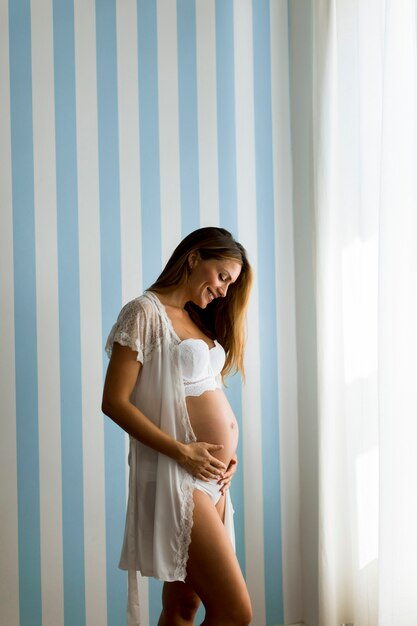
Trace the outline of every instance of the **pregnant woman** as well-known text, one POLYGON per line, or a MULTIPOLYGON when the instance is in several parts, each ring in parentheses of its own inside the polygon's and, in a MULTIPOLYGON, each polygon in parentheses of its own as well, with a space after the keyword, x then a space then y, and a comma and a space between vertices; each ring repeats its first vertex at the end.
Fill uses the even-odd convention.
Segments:
POLYGON ((157 626, 192 626, 200 601, 207 611, 203 626, 245 626, 251 622, 251 603, 234 549, 233 511, 229 489, 230 481, 235 470, 238 435, 237 421, 222 388, 223 378, 232 371, 243 371, 246 312, 252 280, 252 271, 243 248, 226 229, 208 227, 192 232, 178 245, 158 279, 143 295, 128 303, 122 310, 109 336, 106 347, 110 360, 103 393, 102 410, 130 435, 129 466, 129 492, 124 539, 119 567, 129 571, 128 625, 139 625, 136 572, 163 580, 162 612, 157 626))

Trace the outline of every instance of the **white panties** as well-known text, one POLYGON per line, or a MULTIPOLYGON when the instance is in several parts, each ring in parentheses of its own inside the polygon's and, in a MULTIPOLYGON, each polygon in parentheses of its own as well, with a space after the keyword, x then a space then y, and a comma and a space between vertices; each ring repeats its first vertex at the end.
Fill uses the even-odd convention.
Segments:
POLYGON ((194 487, 199 490, 207 494, 212 500, 214 505, 216 505, 220 499, 221 495, 222 495, 220 491, 221 487, 218 483, 216 479, 211 479, 207 482, 200 479, 195 479, 194 483, 194 487))
MULTIPOLYGON (((216 479, 212 479, 207 482, 199 479, 194 479, 194 487, 199 490, 207 494, 211 499, 214 505, 216 505, 220 499, 221 495, 222 495, 220 491, 221 488, 216 479)), ((234 512, 229 490, 227 490, 225 497, 224 524, 226 531, 232 544, 234 551, 235 549, 234 518, 233 520, 234 512)))

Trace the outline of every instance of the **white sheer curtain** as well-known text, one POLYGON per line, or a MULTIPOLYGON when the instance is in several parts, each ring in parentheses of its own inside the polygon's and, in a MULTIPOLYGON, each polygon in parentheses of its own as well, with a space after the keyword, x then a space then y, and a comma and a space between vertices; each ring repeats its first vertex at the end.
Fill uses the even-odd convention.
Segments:
POLYGON ((319 502, 320 626, 338 626, 347 621, 359 626, 413 626, 417 624, 417 98, 417 20, 415 0, 315 0, 314 5, 314 177, 316 288, 317 307, 320 487, 319 502))

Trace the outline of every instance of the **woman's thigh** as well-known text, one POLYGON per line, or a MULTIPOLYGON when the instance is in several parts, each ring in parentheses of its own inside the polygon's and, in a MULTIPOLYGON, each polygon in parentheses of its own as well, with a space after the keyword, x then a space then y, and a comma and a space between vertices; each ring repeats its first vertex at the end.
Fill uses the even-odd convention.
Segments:
POLYGON ((250 601, 245 582, 235 553, 222 521, 223 513, 223 506, 220 502, 219 511, 207 495, 195 489, 194 494, 194 507, 192 532, 187 567, 187 581, 201 599, 208 613, 223 615, 236 610, 250 613, 250 601))
MULTIPOLYGON (((168 616, 173 616, 177 619, 183 619, 188 615, 191 622, 197 610, 201 600, 189 582, 165 582, 163 589, 162 600, 165 613, 164 619, 161 618, 159 625, 165 625, 168 616)), ((224 521, 225 499, 223 495, 215 507, 221 520, 224 521)))

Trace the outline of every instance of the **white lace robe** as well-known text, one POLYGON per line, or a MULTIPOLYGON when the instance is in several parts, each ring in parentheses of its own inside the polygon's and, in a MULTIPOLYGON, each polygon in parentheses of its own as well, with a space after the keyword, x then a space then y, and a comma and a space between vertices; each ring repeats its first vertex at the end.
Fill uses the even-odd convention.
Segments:
MULTIPOLYGON (((119 567, 130 572, 129 581, 128 624, 132 626, 139 624, 135 578, 136 570, 145 576, 151 576, 164 581, 184 581, 192 526, 194 478, 175 461, 142 444, 130 436, 129 465, 129 490, 124 538, 119 567)), ((188 443, 196 440, 187 413, 178 346, 179 340, 173 329, 164 307, 152 292, 147 292, 125 305, 111 331, 106 344, 106 353, 111 356, 113 341, 137 351, 137 358, 143 365, 130 399, 154 424, 177 440, 188 443)), ((233 511, 228 490, 226 504, 225 527, 234 546, 233 511)))

